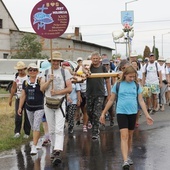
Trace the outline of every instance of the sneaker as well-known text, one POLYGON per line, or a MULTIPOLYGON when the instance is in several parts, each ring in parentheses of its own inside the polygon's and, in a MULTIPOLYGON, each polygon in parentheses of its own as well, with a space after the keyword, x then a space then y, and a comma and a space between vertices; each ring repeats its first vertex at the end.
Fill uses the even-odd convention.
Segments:
POLYGON ((85 125, 83 125, 83 132, 87 132, 87 126, 85 125))
POLYGON ((156 113, 156 110, 152 110, 152 114, 151 112, 152 115, 156 113))
POLYGON ((50 155, 51 160, 53 160, 55 156, 55 151, 53 149, 53 151, 50 155))
POLYGON ((129 161, 124 161, 123 165, 122 166, 123 170, 129 170, 130 166, 128 162, 129 161))
POLYGON ((51 142, 50 139, 46 139, 48 140, 44 140, 44 143, 43 141, 42 146, 46 146, 50 145, 51 142))
POLYGON ((76 125, 79 126, 80 125, 80 121, 77 121, 76 125))
POLYGON ((14 138, 19 138, 20 137, 20 133, 15 133, 14 138))
POLYGON ((152 109, 148 109, 148 113, 151 114, 152 114, 152 109))
POLYGON ((30 138, 29 137, 29 135, 25 134, 24 134, 23 138, 26 139, 30 138))
POLYGON ((57 165, 61 163, 61 158, 60 154, 61 156, 60 152, 57 151, 57 153, 55 150, 54 154, 54 158, 52 162, 53 165, 57 165))
POLYGON ((68 128, 68 133, 71 134, 73 133, 73 128, 71 127, 68 128))
POLYGON ((99 139, 100 130, 97 131, 99 132, 95 134, 95 133, 92 135, 92 139, 95 140, 99 139))
POLYGON ((128 161, 129 165, 133 165, 133 162, 131 158, 129 157, 128 156, 128 161))
POLYGON ((89 121, 88 123, 88 129, 91 129, 92 127, 92 125, 89 121))
POLYGON ((42 139, 39 139, 37 145, 36 146, 37 151, 38 150, 42 149, 42 139))
POLYGON ((100 124, 100 130, 105 130, 105 125, 104 124, 100 124))
POLYGON ((114 126, 114 121, 112 119, 110 122, 110 126, 114 126))
POLYGON ((37 154, 37 150, 35 145, 32 145, 30 154, 32 155, 36 155, 37 154))
POLYGON ((98 134, 94 134, 93 136, 92 134, 92 139, 95 140, 96 140, 100 137, 99 136, 98 134))

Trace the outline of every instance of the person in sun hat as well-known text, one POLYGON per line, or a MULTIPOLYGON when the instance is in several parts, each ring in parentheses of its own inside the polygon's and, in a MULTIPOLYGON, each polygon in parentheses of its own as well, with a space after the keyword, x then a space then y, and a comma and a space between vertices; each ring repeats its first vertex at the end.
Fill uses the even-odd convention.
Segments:
POLYGON ((26 68, 27 68, 24 62, 20 61, 19 62, 18 61, 14 67, 18 72, 15 75, 15 77, 12 84, 9 100, 9 106, 12 106, 12 99, 14 95, 16 96, 15 101, 15 123, 14 134, 15 132, 14 138, 19 138, 21 134, 22 122, 23 122, 23 126, 24 132, 25 133, 23 137, 26 138, 28 138, 30 134, 31 127, 26 113, 25 107, 23 104, 22 110, 24 113, 24 115, 23 116, 19 116, 17 112, 18 110, 20 98, 22 89, 22 85, 23 81, 27 79, 28 78, 26 72, 26 68), (24 116, 24 122, 22 120, 24 116))
POLYGON ((18 111, 18 115, 21 116, 22 114, 22 108, 25 102, 25 106, 27 114, 33 133, 33 145, 32 145, 30 154, 33 155, 37 154, 37 148, 36 148, 38 141, 40 137, 40 126, 44 113, 44 94, 42 90, 40 88, 40 80, 38 76, 39 72, 39 70, 38 66, 34 63, 30 63, 28 66, 27 70, 29 77, 25 80, 24 81, 22 85, 22 90, 19 105, 18 111))
POLYGON ((44 91, 45 98, 44 109, 48 125, 50 138, 51 140, 51 148, 50 150, 52 162, 53 165, 56 165, 62 161, 61 154, 63 150, 64 138, 65 113, 66 104, 65 103, 65 98, 66 94, 71 93, 72 89, 72 85, 71 80, 72 76, 68 70, 61 67, 61 62, 63 61, 62 54, 58 51, 54 51, 51 56, 48 60, 51 64, 52 65, 52 69, 48 69, 46 75, 41 78, 41 90, 44 91), (49 102, 52 101, 55 103, 60 100, 60 102, 56 108, 56 104, 54 105, 49 102))
POLYGON ((136 51, 134 51, 130 53, 129 61, 130 63, 134 61, 136 61, 138 66, 138 69, 141 70, 142 68, 142 64, 138 59, 138 55, 136 51))
POLYGON ((168 89, 168 85, 169 75, 168 67, 166 66, 165 61, 166 61, 164 57, 159 57, 158 59, 158 63, 160 64, 162 76, 162 87, 160 89, 159 98, 159 102, 158 109, 161 109, 159 110, 164 111, 165 107, 164 109, 164 105, 166 104, 166 99, 165 94, 168 89))

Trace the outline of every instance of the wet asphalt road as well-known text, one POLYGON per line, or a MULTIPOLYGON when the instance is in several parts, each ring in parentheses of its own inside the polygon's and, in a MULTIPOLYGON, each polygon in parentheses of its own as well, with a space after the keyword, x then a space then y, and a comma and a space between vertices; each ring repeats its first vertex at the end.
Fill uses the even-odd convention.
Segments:
MULTIPOLYGON (((118 127, 116 121, 114 127, 110 127, 108 123, 105 131, 101 131, 99 140, 95 141, 91 139, 91 130, 87 133, 82 133, 82 124, 78 127, 75 126, 75 129, 73 135, 68 135, 66 128, 65 139, 63 157, 63 162, 58 166, 52 166, 50 159, 50 146, 44 147, 40 150, 36 156, 30 156, 30 144, 23 145, 20 149, 17 150, 15 149, 1 153, 0 154, 0 170, 122 170, 122 158, 120 148, 120 140, 118 127)), ((166 112, 157 112, 152 116, 154 120, 154 125, 150 126, 146 125, 143 114, 140 118, 140 123, 139 128, 135 128, 133 147, 133 153, 132 158, 134 162, 134 165, 130 167, 130 170, 170 170, 170 106, 166 106, 166 112)))

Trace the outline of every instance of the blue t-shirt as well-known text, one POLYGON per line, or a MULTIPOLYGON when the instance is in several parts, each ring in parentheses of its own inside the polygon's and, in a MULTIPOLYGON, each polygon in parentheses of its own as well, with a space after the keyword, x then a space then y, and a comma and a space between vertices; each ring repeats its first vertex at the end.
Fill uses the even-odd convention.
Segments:
MULTIPOLYGON (((78 96, 77 95, 77 91, 80 91, 80 87, 79 83, 74 84, 73 82, 72 84, 72 92, 70 93, 70 97, 72 101, 71 105, 72 104, 77 104, 78 96)), ((71 103, 67 103, 68 105, 71 103)))
MULTIPOLYGON (((119 88, 118 95, 117 95, 116 88, 116 82, 112 88, 112 93, 114 93, 119 97, 118 98, 116 106, 116 113, 119 114, 129 114, 127 115, 133 114, 137 114, 138 109, 137 94, 137 87, 135 83, 136 82, 130 82, 122 81, 120 84, 119 88)), ((142 89, 139 85, 138 93, 139 95, 142 91, 142 89)))

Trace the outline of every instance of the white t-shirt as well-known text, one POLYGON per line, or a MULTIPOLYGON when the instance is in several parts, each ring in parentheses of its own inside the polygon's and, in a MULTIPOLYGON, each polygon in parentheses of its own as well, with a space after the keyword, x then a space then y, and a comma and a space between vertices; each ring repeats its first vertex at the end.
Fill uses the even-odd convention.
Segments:
POLYGON ((146 67, 146 63, 143 68, 143 73, 145 73, 145 70, 146 72, 146 78, 146 82, 144 83, 149 84, 155 84, 159 85, 159 80, 157 72, 158 70, 158 72, 161 71, 161 68, 159 63, 157 63, 157 69, 156 67, 156 63, 155 62, 153 63, 148 62, 147 68, 146 67), (146 70, 146 68, 147 70, 147 72, 146 70))
POLYGON ((80 85, 81 93, 85 93, 86 91, 86 79, 83 83, 79 83, 80 85))
MULTIPOLYGON (((54 90, 61 90, 65 88, 65 83, 61 72, 61 68, 58 69, 54 70, 53 69, 54 78, 53 82, 53 86, 54 90)), ((59 95, 51 96, 51 93, 50 92, 52 88, 52 82, 48 87, 45 92, 45 96, 48 97, 54 98, 56 99, 60 99, 66 95, 59 95)), ((69 71, 70 70, 64 69, 65 73, 65 81, 69 80, 72 76, 69 71)), ((47 74, 48 75, 44 75, 43 79, 45 80, 45 78, 47 82, 49 78, 51 73, 51 69, 50 68, 47 72, 47 74), (44 77, 46 76, 46 78, 44 77)))
POLYGON ((17 86, 17 93, 16 91, 17 98, 20 98, 22 89, 22 85, 25 79, 26 80, 28 78, 27 75, 23 77, 18 76, 13 80, 16 82, 17 86))
POLYGON ((162 80, 166 80, 166 75, 169 74, 168 68, 166 66, 165 68, 165 63, 161 66, 159 67, 161 67, 162 79, 162 80))

